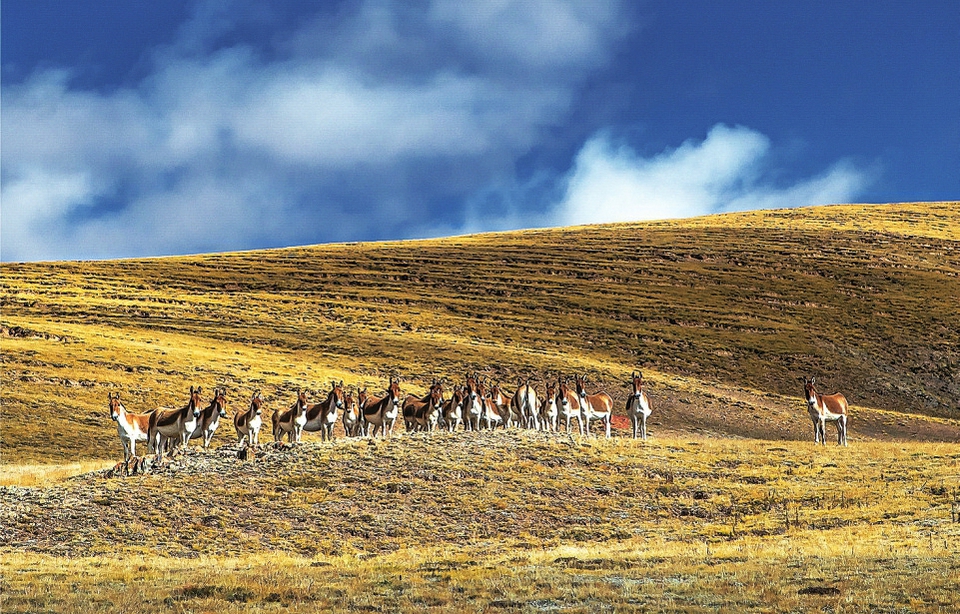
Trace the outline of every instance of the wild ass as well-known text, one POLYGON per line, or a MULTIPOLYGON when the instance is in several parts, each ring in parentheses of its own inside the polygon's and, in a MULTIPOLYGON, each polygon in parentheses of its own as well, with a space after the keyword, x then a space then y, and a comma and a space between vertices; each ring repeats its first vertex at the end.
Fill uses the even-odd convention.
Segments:
POLYGON ((585 391, 586 376, 575 376, 575 383, 580 403, 581 417, 583 424, 583 431, 587 436, 591 436, 590 424, 591 420, 600 420, 605 427, 605 438, 611 438, 611 423, 613 408, 613 400, 610 395, 603 391, 590 395, 585 391))
POLYGON ((437 427, 444 403, 442 383, 434 380, 427 394, 421 399, 408 395, 404 404, 404 413, 408 411, 408 404, 412 405, 413 430, 431 432, 437 427))
POLYGON ((108 393, 108 403, 111 419, 117 422, 117 429, 124 451, 124 464, 136 458, 136 443, 148 441, 150 413, 142 414, 128 413, 120 400, 119 393, 108 393))
POLYGON ((845 396, 839 393, 825 395, 817 393, 815 386, 815 378, 811 376, 810 380, 805 379, 804 392, 808 407, 808 412, 815 429, 815 443, 821 443, 825 446, 825 422, 832 422, 836 423, 838 445, 847 446, 847 415, 848 404, 845 396))
POLYGON ((546 385, 546 395, 541 404, 539 414, 539 425, 542 430, 554 432, 558 431, 558 417, 559 415, 557 401, 558 396, 557 391, 557 383, 549 381, 546 385))
POLYGON ((573 389, 572 391, 564 378, 558 377, 556 392, 556 400, 559 422, 565 424, 565 428, 568 433, 571 431, 571 419, 576 418, 578 422, 578 430, 582 435, 583 431, 583 419, 581 413, 580 401, 579 397, 573 389))
POLYGON ((530 377, 526 381, 521 387, 521 381, 518 381, 518 388, 511 400, 511 410, 514 417, 523 428, 534 429, 539 429, 538 409, 537 396, 535 390, 530 384, 530 377))
POLYGON ((327 399, 322 403, 308 406, 306 412, 306 419, 304 430, 308 432, 320 431, 322 441, 333 441, 333 429, 338 417, 338 411, 344 409, 344 385, 342 379, 339 383, 331 381, 331 390, 328 394, 327 399))
POLYGON ((287 435, 288 440, 291 444, 295 444, 299 443, 302 435, 303 428, 306 422, 306 410, 307 404, 306 393, 298 389, 296 401, 287 410, 281 411, 275 411, 271 417, 273 429, 272 430, 275 441, 281 442, 283 435, 287 435))
POLYGON ((168 440, 180 445, 185 451, 189 439, 196 427, 200 416, 200 409, 202 388, 190 386, 190 399, 187 404, 179 409, 158 409, 149 414, 148 441, 155 453, 158 461, 162 460, 165 446, 168 440))
POLYGON ((234 424, 238 439, 238 444, 243 445, 245 438, 248 445, 254 447, 259 446, 259 434, 263 424, 262 413, 263 399, 259 389, 254 392, 247 410, 235 414, 234 419, 234 424))
POLYGON ((352 391, 347 391, 344 396, 344 410, 342 416, 342 421, 345 435, 349 437, 355 437, 362 434, 362 419, 360 415, 358 402, 352 391))
POLYGON ((466 388, 455 384, 451 398, 444 403, 442 413, 443 426, 450 432, 454 432, 463 422, 463 417, 464 407, 466 400, 466 388))
POLYGON ((201 438, 203 439, 203 448, 208 449, 213 436, 219 425, 220 418, 227 418, 227 414, 225 410, 225 389, 215 388, 213 398, 208 406, 202 410, 198 419, 197 424, 190 436, 190 440, 201 438))
POLYGON ((475 430, 479 430, 484 411, 483 397, 480 393, 480 388, 479 377, 476 375, 467 375, 464 388, 465 400, 463 411, 463 418, 465 430, 470 431, 475 430))
POLYGON ((363 392, 364 400, 361 404, 362 417, 372 428, 371 436, 375 437, 379 428, 381 436, 385 438, 392 433, 393 428, 400 411, 401 404, 400 397, 399 379, 395 379, 391 375, 388 387, 383 397, 367 397, 365 389, 363 392))
POLYGON ((502 389, 499 384, 495 384, 492 388, 489 397, 486 401, 485 405, 486 409, 486 414, 485 418, 488 428, 493 428, 490 426, 502 425, 505 429, 513 423, 513 418, 509 400, 503 393, 502 389))
POLYGON ((638 438, 638 434, 642 440, 647 440, 647 419, 652 414, 649 398, 643 388, 644 383, 642 373, 637 372, 633 372, 631 379, 632 391, 626 402, 626 412, 631 421, 634 439, 638 438))

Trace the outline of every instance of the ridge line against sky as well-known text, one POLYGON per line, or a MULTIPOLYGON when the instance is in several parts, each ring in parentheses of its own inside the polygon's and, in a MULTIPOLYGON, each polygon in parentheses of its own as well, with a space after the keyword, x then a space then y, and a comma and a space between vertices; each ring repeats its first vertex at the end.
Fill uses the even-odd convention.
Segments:
POLYGON ((338 242, 433 237, 484 231, 682 217, 729 211, 851 202, 957 200, 960 195, 960 12, 950 3, 693 1, 628 3, 615 0, 499 0, 495 2, 352 0, 322 4, 300 1, 180 0, 142 5, 115 0, 84 4, 58 0, 4 0, 1 17, 0 258, 5 261, 136 257, 338 242))

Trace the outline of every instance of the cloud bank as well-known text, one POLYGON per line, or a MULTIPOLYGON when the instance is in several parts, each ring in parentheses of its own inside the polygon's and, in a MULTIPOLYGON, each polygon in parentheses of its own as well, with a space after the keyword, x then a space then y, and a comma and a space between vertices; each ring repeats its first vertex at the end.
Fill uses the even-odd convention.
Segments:
POLYGON ((639 157, 628 145, 617 145, 608 134, 600 134, 588 141, 578 154, 567 182, 566 194, 558 206, 558 221, 563 225, 691 217, 721 212, 791 207, 849 202, 861 192, 870 180, 869 174, 847 161, 839 161, 821 175, 778 188, 771 177, 771 143, 767 137, 751 129, 718 124, 712 128, 702 142, 688 141, 676 148, 648 158, 639 157))
POLYGON ((253 0, 202 1, 169 44, 152 50, 149 74, 135 83, 89 90, 74 86, 75 69, 40 69, 23 82, 2 86, 2 114, 0 258, 6 261, 122 257, 189 253, 340 241, 392 239, 498 229, 691 215, 741 208, 802 205, 849 200, 864 186, 865 175, 843 161, 816 178, 778 187, 767 178, 771 145, 765 136, 748 129, 716 126, 702 143, 690 142, 646 160, 604 132, 587 141, 568 168, 540 168, 521 177, 520 162, 566 132, 590 78, 609 65, 632 26, 628 11, 616 0, 503 0, 478 4, 436 0, 412 8, 404 2, 365 0, 283 21, 253 0))

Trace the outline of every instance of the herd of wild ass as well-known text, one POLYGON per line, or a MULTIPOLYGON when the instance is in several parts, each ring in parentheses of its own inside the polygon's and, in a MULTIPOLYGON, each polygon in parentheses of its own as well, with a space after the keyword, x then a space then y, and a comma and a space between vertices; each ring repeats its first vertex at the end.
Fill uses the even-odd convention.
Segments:
MULTIPOLYGON (((390 435, 398 418, 402 418, 407 431, 432 431, 436 429, 472 431, 514 426, 556 432, 562 424, 568 433, 575 418, 581 435, 591 434, 591 422, 599 422, 609 439, 614 402, 607 392, 588 393, 586 376, 574 376, 572 385, 563 376, 547 383, 544 397, 540 398, 529 380, 519 382, 515 393, 508 397, 498 383, 490 386, 479 375, 466 375, 464 384, 455 384, 449 397, 445 397, 443 383, 435 380, 423 397, 409 395, 402 399, 399 379, 392 376, 383 396, 370 395, 365 388, 354 391, 346 389, 343 382, 333 382, 325 400, 316 404, 308 403, 306 393, 300 390, 290 408, 273 411, 271 417, 272 433, 275 442, 299 443, 303 432, 320 432, 322 440, 332 440, 334 426, 340 421, 348 437, 390 435)), ((226 417, 226 389, 216 388, 208 405, 203 408, 202 389, 191 387, 189 401, 179 409, 159 409, 144 414, 128 413, 121 402, 119 393, 107 395, 111 417, 116 422, 126 464, 137 459, 136 444, 144 441, 160 462, 166 452, 186 447, 191 439, 202 439, 204 448, 208 448, 221 419, 226 417)), ((816 392, 814 378, 804 379, 804 393, 815 432, 815 443, 826 443, 826 422, 836 423, 838 444, 847 445, 847 402, 842 394, 823 395, 816 392)), ((260 444, 260 432, 264 423, 264 399, 258 389, 253 395, 246 410, 237 413, 233 419, 239 445, 257 448, 260 444)), ((647 439, 647 420, 652 410, 641 373, 633 372, 629 382, 631 390, 624 407, 630 419, 634 438, 647 439)))

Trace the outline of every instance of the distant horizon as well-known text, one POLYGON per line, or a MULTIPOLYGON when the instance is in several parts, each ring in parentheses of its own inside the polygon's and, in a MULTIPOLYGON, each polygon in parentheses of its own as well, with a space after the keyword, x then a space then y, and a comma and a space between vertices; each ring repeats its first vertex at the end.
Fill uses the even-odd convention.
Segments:
POLYGON ((863 202, 945 201, 960 198, 960 36, 960 13, 952 1, 926 0, 912 5, 688 0, 633 4, 622 0, 507 1, 498 4, 431 0, 413 7, 391 0, 340 0, 319 6, 304 0, 177 0, 149 3, 12 0, 3 3, 0 40, 2 113, 0 261, 88 260, 210 253, 300 245, 394 240, 600 223, 686 218, 725 212, 863 202))
POLYGON ((550 226, 530 227, 502 230, 483 230, 458 234, 416 237, 410 237, 399 239, 383 239, 352 241, 333 241, 285 245, 258 248, 223 250, 204 252, 177 253, 107 258, 85 258, 52 260, 2 261, 0 265, 7 264, 47 264, 61 262, 91 262, 185 258, 249 253, 251 252, 293 250, 316 247, 360 245, 371 245, 433 241, 493 235, 572 229, 595 226, 659 224, 666 222, 681 223, 685 221, 714 217, 737 216, 747 214, 759 214, 778 211, 799 211, 820 208, 847 207, 881 207, 916 204, 920 205, 929 204, 954 203, 959 201, 914 201, 886 203, 833 203, 795 207, 786 207, 710 213, 682 218, 669 218, 614 222, 595 222, 562 226, 550 226))

